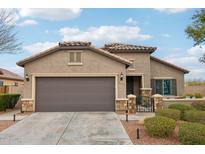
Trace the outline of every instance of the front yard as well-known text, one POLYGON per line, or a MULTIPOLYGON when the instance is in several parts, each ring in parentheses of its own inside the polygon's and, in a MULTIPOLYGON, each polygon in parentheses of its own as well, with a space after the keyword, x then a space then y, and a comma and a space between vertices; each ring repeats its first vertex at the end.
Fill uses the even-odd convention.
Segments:
POLYGON ((194 103, 190 106, 191 105, 179 104, 174 104, 170 105, 168 109, 158 109, 156 112, 154 117, 148 117, 143 120, 139 120, 133 119, 128 121, 120 120, 125 129, 133 144, 140 145, 177 145, 181 144, 192 145, 205 145, 205 104, 200 102, 201 103, 194 103), (139 129, 139 137, 137 140, 137 129, 139 129))
POLYGON ((18 121, 15 122, 11 120, 0 120, 0 132, 9 127, 16 123, 18 121))
POLYGON ((127 122, 125 121, 121 121, 121 122, 130 138, 133 144, 138 145, 176 145, 180 144, 180 143, 177 138, 176 133, 177 135, 178 128, 175 129, 174 132, 173 136, 172 136, 168 138, 160 138, 150 137, 146 131, 143 124, 140 124, 139 121, 135 120, 131 120, 127 122), (139 139, 137 139, 137 128, 141 129, 140 130, 139 139))

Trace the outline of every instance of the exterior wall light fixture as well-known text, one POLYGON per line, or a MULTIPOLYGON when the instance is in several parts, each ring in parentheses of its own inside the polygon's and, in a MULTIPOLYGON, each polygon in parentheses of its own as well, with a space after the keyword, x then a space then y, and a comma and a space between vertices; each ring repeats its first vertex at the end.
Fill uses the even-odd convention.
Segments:
POLYGON ((27 73, 25 76, 26 81, 29 81, 29 77, 27 73))
POLYGON ((123 76, 124 78, 122 71, 120 75, 120 80, 123 81, 123 76))

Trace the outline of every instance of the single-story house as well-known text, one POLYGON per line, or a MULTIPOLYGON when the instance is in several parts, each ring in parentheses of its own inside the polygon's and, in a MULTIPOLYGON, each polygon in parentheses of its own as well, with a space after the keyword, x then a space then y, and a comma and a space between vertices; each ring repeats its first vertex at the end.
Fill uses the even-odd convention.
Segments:
POLYGON ((116 102, 120 100, 126 99, 128 94, 133 94, 137 96, 141 95, 148 96, 157 93, 162 95, 171 96, 183 95, 184 87, 184 75, 190 71, 150 55, 158 48, 153 47, 133 45, 117 43, 107 44, 101 48, 93 47, 90 42, 70 41, 72 42, 62 42, 55 46, 47 50, 18 62, 16 64, 24 68, 25 78, 23 98, 33 102, 33 111, 116 111, 116 102))
POLYGON ((0 68, 0 93, 13 93, 14 91, 14 89, 19 89, 19 87, 21 87, 21 89, 24 82, 23 77, 20 76, 12 72, 2 68, 0 68), (16 88, 13 88, 14 87, 16 88))

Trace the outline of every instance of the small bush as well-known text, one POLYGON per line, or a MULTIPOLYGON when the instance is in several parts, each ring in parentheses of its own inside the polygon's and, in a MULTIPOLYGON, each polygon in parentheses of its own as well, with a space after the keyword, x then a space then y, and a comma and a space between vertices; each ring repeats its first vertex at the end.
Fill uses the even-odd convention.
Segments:
POLYGON ((188 93, 184 95, 187 96, 191 98, 195 95, 192 95, 194 94, 188 93))
POLYGON ((156 113, 157 116, 162 116, 170 118, 175 120, 179 120, 180 118, 180 111, 175 109, 160 109, 162 110, 157 110, 156 113))
POLYGON ((182 144, 189 145, 205 145, 205 125, 196 123, 184 123, 179 126, 179 133, 178 138, 179 136, 179 140, 182 144))
POLYGON ((200 93, 196 93, 194 94, 195 98, 202 98, 203 97, 200 93))
POLYGON ((179 110, 181 112, 180 115, 180 119, 183 120, 184 120, 184 112, 187 110, 193 110, 194 108, 192 106, 183 104, 171 104, 171 106, 170 104, 168 108, 173 109, 179 110))
POLYGON ((164 138, 169 136, 173 134, 172 133, 176 125, 176 124, 175 120, 174 120, 170 118, 159 116, 155 116, 157 117, 147 118, 144 120, 144 125, 149 135, 155 137, 160 137, 164 138))
POLYGON ((205 102, 193 102, 192 105, 195 109, 205 111, 205 102))
POLYGON ((200 123, 205 124, 205 111, 193 110, 187 110, 189 111, 185 111, 184 116, 184 120, 191 122, 196 122, 200 123))
POLYGON ((0 94, 0 111, 3 111, 4 109, 4 111, 8 108, 14 108, 19 99, 20 95, 18 94, 0 94))

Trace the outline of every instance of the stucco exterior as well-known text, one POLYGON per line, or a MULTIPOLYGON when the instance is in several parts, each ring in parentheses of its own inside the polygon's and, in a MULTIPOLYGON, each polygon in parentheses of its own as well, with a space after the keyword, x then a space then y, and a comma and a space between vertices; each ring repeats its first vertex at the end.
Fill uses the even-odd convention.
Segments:
POLYGON ((150 61, 151 71, 151 79, 176 79, 177 85, 176 83, 177 87, 177 95, 181 96, 182 94, 183 96, 184 90, 184 73, 181 71, 167 65, 161 63, 157 61, 151 59, 150 61))
POLYGON ((68 76, 73 73, 77 76, 90 75, 96 76, 101 75, 109 76, 112 74, 116 74, 117 76, 117 82, 116 80, 117 86, 117 94, 116 99, 121 98, 125 98, 126 96, 126 69, 125 65, 110 58, 90 50, 77 50, 82 52, 82 65, 69 65, 68 62, 68 52, 70 52, 73 50, 61 50, 48 55, 38 59, 32 62, 28 63, 24 66, 25 71, 24 71, 26 76, 28 73, 30 81, 25 81, 24 88, 24 92, 23 97, 26 98, 33 98, 32 93, 32 86, 36 86, 31 83, 36 79, 32 77, 40 74, 45 74, 45 76, 54 75, 62 75, 66 76, 66 73, 68 76), (125 76, 124 77, 123 81, 119 80, 119 76, 121 73, 125 76))
POLYGON ((150 82, 150 54, 148 53, 114 53, 117 55, 129 60, 133 60, 134 62, 134 67, 136 68, 132 69, 129 69, 129 66, 128 69, 125 71, 127 72, 127 76, 142 76, 143 80, 142 81, 143 88, 149 88, 151 87, 150 82))
POLYGON ((126 103, 127 99, 126 93, 135 93, 135 95, 147 96, 151 96, 152 92, 151 79, 177 79, 171 83, 176 83, 173 89, 176 89, 177 93, 171 93, 174 95, 183 95, 184 91, 184 74, 189 72, 187 70, 153 57, 151 54, 157 49, 154 47, 150 47, 129 45, 117 44, 112 44, 103 49, 104 48, 96 48, 92 46, 90 42, 65 42, 34 56, 25 59, 17 63, 20 66, 24 67, 24 76, 29 78, 24 80, 23 101, 24 99, 27 104, 31 103, 32 111, 35 111, 36 83, 36 78, 39 77, 115 77, 115 106, 116 110, 120 108, 119 106, 125 106, 121 104, 126 103), (75 63, 69 63, 69 52, 81 52, 81 62, 75 63), (137 78, 137 81, 133 82, 133 78, 137 78), (125 78, 129 76, 132 77, 125 78))

